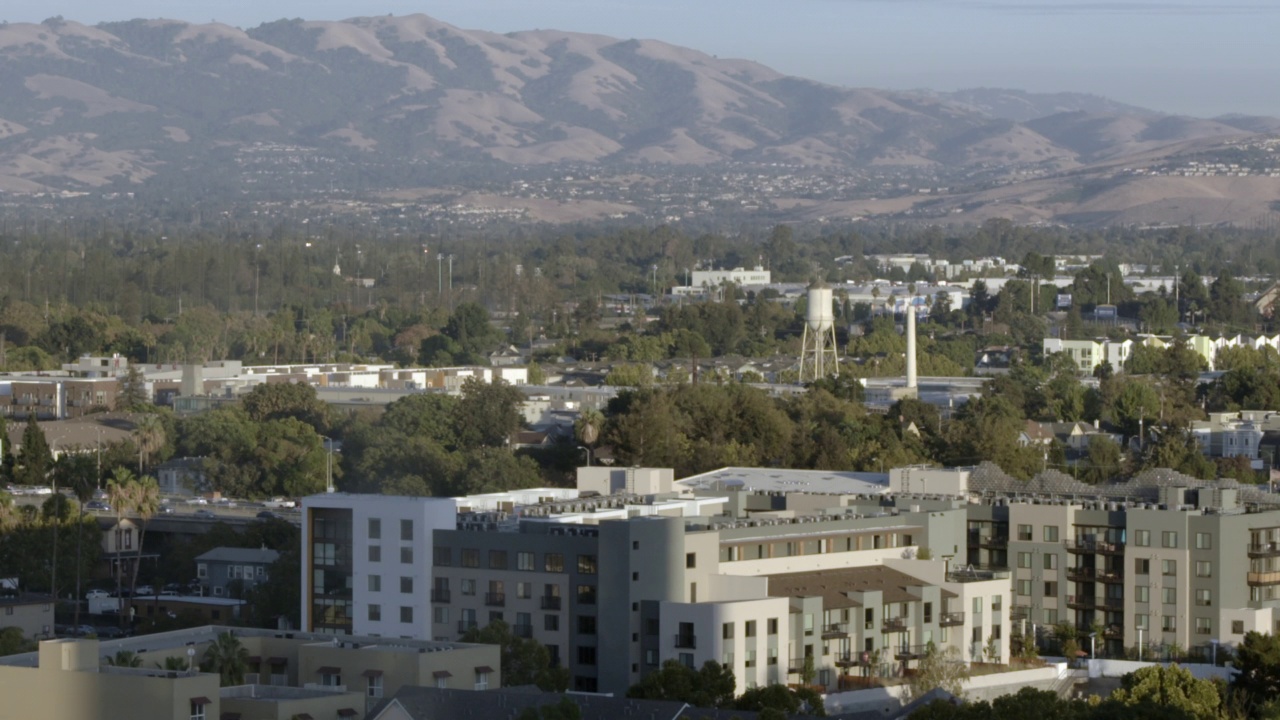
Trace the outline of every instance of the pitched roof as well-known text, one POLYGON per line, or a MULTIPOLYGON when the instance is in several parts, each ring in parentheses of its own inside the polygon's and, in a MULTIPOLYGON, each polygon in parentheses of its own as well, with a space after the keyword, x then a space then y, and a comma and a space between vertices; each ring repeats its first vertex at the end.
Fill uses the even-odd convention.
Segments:
POLYGON ((249 548, 217 547, 197 557, 197 561, 271 564, 275 562, 280 555, 277 551, 264 548, 249 548))
MULTIPOLYGON (((908 589, 926 586, 926 582, 900 571, 881 565, 783 574, 769 576, 769 595, 775 597, 822 597, 824 609, 860 607, 862 603, 849 596, 850 593, 881 592, 883 603, 911 602, 920 600, 920 595, 908 589)), ((950 592, 943 590, 944 596, 951 596, 950 592)))

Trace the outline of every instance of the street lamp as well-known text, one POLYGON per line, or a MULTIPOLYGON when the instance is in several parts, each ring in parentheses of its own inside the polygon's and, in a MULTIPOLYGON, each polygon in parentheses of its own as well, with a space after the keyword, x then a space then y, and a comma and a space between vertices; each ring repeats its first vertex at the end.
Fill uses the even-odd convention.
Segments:
POLYGON ((442 298, 443 294, 443 274, 442 265, 444 257, 443 253, 437 253, 438 275, 438 299, 442 298))
POLYGON ((588 447, 582 446, 578 446, 577 450, 583 450, 586 454, 587 462, 587 466, 590 467, 591 465, 591 451, 588 447))
POLYGON ((187 649, 188 663, 188 673, 194 673, 194 659, 196 652, 194 647, 189 646, 187 649))

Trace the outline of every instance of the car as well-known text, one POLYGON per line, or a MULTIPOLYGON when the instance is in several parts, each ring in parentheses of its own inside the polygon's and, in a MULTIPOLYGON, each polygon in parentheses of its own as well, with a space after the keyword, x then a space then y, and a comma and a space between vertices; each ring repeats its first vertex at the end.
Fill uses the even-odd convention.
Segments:
POLYGON ((197 518, 208 519, 213 519, 217 517, 212 511, 205 509, 199 509, 194 512, 193 516, 197 518))
POLYGON ((159 509, 159 514, 174 514, 174 509, 167 505, 162 505, 159 509))
POLYGON ((110 511, 111 509, 110 505, 105 502, 97 500, 92 500, 85 503, 85 509, 95 511, 110 511))
POLYGON ((134 592, 136 596, 153 596, 155 593, 153 588, 149 585, 142 585, 136 587, 134 592))
POLYGON ((269 520, 274 519, 280 519, 280 515, 272 511, 268 510, 264 510, 256 514, 257 519, 269 520))
POLYGON ((90 600, 111 597, 111 595, 107 590, 99 589, 92 589, 87 592, 85 598, 86 600, 90 600))
POLYGON ((174 590, 162 590, 159 594, 160 597, 178 597, 179 593, 174 590))
POLYGON ((97 634, 100 639, 117 639, 129 636, 128 631, 116 626, 102 626, 97 629, 97 634))
POLYGON ((205 498, 196 496, 186 500, 187 504, 192 505, 207 505, 209 501, 205 498))
POLYGON ((28 494, 40 496, 50 495, 54 494, 52 488, 48 486, 33 486, 28 490, 28 494))

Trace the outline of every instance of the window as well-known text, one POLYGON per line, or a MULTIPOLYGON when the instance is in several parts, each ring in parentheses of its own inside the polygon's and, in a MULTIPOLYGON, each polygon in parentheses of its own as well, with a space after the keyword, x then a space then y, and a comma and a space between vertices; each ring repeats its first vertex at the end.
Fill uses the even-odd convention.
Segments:
POLYGON ((1135 586, 1135 601, 1138 602, 1145 603, 1149 602, 1149 592, 1150 588, 1147 586, 1135 586))
POLYGON ((367 697, 372 698, 379 698, 383 697, 383 683, 381 674, 369 674, 367 677, 367 697))
POLYGON ((410 606, 400 606, 400 623, 413 623, 413 608, 410 606))
POLYGON ((400 548, 400 562, 403 564, 413 564, 413 548, 410 546, 404 546, 400 548))
POLYGON ((1165 576, 1176 576, 1176 569, 1177 565, 1176 560, 1166 559, 1162 561, 1162 574, 1165 576))
POLYGON ((374 563, 381 562, 381 548, 377 545, 370 545, 368 548, 368 561, 374 563))
POLYGON ((597 570, 596 560, 596 556, 592 555, 578 555, 577 560, 577 572, 581 574, 596 574, 597 570))
POLYGON ((489 669, 487 668, 478 667, 475 671, 475 680, 474 689, 478 691, 487 690, 489 682, 489 669))
POLYGON ((746 621, 744 624, 744 637, 756 637, 756 621, 752 620, 753 621, 746 621))
POLYGON ((206 720, 206 705, 203 697, 191 700, 190 705, 190 720, 206 720))
POLYGON ((1176 632, 1177 627, 1176 622, 1176 616, 1170 615, 1163 615, 1161 618, 1162 631, 1167 632, 1176 632))
POLYGON ((1135 628, 1145 630, 1149 629, 1149 615, 1145 613, 1135 614, 1135 628))
POLYGON ((452 565, 452 557, 451 548, 445 547, 437 546, 433 548, 433 561, 434 565, 442 567, 447 567, 452 565))
POLYGON ((381 575, 368 575, 368 590, 371 592, 381 592, 381 575))
POLYGON ((722 624, 722 639, 727 640, 734 640, 735 623, 730 622, 722 624))
MULTIPOLYGON (((1044 609, 1044 623, 1047 625, 1056 625, 1058 621, 1058 609, 1044 609)), ((943 628, 944 632, 947 628, 943 628)))
POLYGON ((696 568, 696 553, 686 553, 686 568, 691 569, 696 568))
POLYGON ((380 604, 370 604, 367 606, 368 610, 368 620, 372 622, 377 622, 381 621, 381 608, 380 604))
POLYGON ((533 571, 535 568, 535 557, 533 552, 517 552, 517 569, 523 571, 533 571))
POLYGON ((1016 580, 1017 590, 1017 594, 1021 596, 1027 596, 1031 595, 1031 580, 1016 580))
POLYGON ((580 634, 595 635, 597 627, 596 617, 587 615, 579 615, 577 619, 578 631, 580 634))
POLYGON ((1195 534, 1195 549, 1203 550, 1212 549, 1212 536, 1208 533, 1198 533, 1195 534))
POLYGON ((1033 532, 1031 524, 1019 524, 1017 527, 1017 539, 1020 541, 1031 541, 1033 538, 1033 532))
POLYGON ((461 578, 461 594, 465 596, 474 596, 476 593, 477 581, 473 578, 461 578))
POLYGON ((563 554, 557 553, 546 553, 544 560, 544 572, 564 572, 564 559, 563 554))
POLYGON ((1135 545, 1142 547, 1150 547, 1150 530, 1137 530, 1135 533, 1135 545))
POLYGON ((1198 634, 1207 635, 1211 633, 1211 618, 1197 617, 1195 620, 1195 633, 1198 634))
POLYGON ((1211 590, 1207 589, 1199 589, 1195 591, 1195 605, 1205 607, 1212 606, 1211 594, 1211 590))
POLYGON ((1051 553, 1046 553, 1043 557, 1043 568, 1046 570, 1056 570, 1058 566, 1057 561, 1057 554, 1051 553))
POLYGON ((461 550, 460 566, 466 568, 479 568, 479 551, 474 548, 465 548, 461 550))
POLYGON ((596 665, 596 647, 592 646, 578 646, 578 663, 584 665, 596 665))
POLYGON ((489 553, 489 569, 502 570, 506 570, 508 559, 507 552, 499 550, 491 550, 489 553))
POLYGON ((930 625, 933 621, 933 602, 925 602, 923 608, 923 622, 930 625))
POLYGON ((1178 548, 1178 535, 1176 531, 1162 531, 1162 546, 1165 548, 1178 548))
POLYGON ((1196 561, 1195 567, 1196 575, 1197 577, 1206 578, 1212 577, 1212 566, 1210 561, 1196 561))
POLYGON ((369 539, 381 539, 381 522, 380 518, 368 518, 367 523, 367 534, 369 539))
POLYGON ((329 672, 321 672, 321 686, 326 687, 337 687, 342 685, 341 676, 337 668, 324 668, 329 672))
POLYGON ((755 667, 757 663, 757 652, 754 650, 748 650, 746 653, 744 666, 748 668, 755 667))
POLYGON ((447 624, 449 621, 449 606, 437 606, 433 608, 433 622, 440 624, 447 624))
POLYGON ((207 567, 205 563, 199 563, 197 569, 197 578, 207 578, 207 567))
POLYGON ((1232 620, 1231 631, 1233 634, 1242 635, 1244 632, 1244 622, 1241 620, 1232 620))
POLYGON ((767 664, 771 666, 776 666, 778 663, 778 649, 775 647, 769 647, 767 655, 767 664))
POLYGON ((530 599, 532 595, 532 584, 525 582, 518 582, 516 585, 516 597, 519 599, 530 599))
POLYGON ((1018 568, 1023 569, 1028 569, 1032 567, 1032 553, 1028 552, 1019 552, 1017 555, 1018 568))
POLYGON ((576 589, 577 601, 581 604, 589 604, 594 605, 596 600, 596 590, 594 585, 578 585, 576 589))
POLYGON ((778 618, 770 618, 767 622, 768 635, 772 636, 776 636, 778 633, 778 618))
POLYGON ((555 632, 559 630, 559 615, 553 614, 544 615, 544 630, 552 632, 555 632))
POLYGON ((1044 595, 1047 597, 1056 597, 1058 594, 1058 581, 1046 581, 1044 584, 1044 595))
POLYGON ((1164 587, 1162 590, 1162 603, 1170 605, 1177 603, 1177 589, 1172 587, 1164 587))
POLYGON ((414 525, 412 519, 400 519, 400 541, 412 541, 414 538, 414 525))
POLYGON ((402 577, 400 579, 400 592, 403 594, 413 594, 413 577, 402 577))
POLYGON ((1138 558, 1135 561, 1135 574, 1140 575, 1148 575, 1150 572, 1150 559, 1138 558))
POLYGON ((1044 542, 1058 542, 1059 536, 1059 527, 1051 525, 1047 525, 1043 527, 1043 538, 1044 542))

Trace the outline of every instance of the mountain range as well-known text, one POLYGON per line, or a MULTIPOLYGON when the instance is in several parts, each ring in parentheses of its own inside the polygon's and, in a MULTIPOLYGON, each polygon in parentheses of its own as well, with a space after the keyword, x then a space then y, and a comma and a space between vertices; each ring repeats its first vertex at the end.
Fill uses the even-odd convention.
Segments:
MULTIPOLYGON (((948 216, 1003 204, 994 213, 1022 206, 1020 219, 1125 221, 1124 210, 1190 192, 1202 221, 1244 220, 1270 212, 1280 179, 1265 176, 1269 140, 1280 128, 1278 119, 1232 116, 1209 120, 1167 115, 1088 95, 979 89, 948 93, 843 88, 785 75, 753 62, 720 58, 662 42, 543 30, 503 34, 460 29, 423 15, 356 18, 334 22, 282 20, 245 30, 225 25, 147 19, 88 26, 57 18, 38 24, 0 24, 0 192, 117 191, 160 187, 202 194, 273 195, 326 185, 377 193, 432 187, 491 190, 556 167, 658 175, 701 173, 710 179, 727 168, 769 168, 853 178, 854 189, 842 194, 809 194, 772 205, 804 217, 859 216, 913 212, 948 216), (1242 157, 1248 175, 1167 173, 1195 159, 1207 161, 1242 157), (1086 203, 1117 197, 1116 188, 1127 188, 1130 200, 1089 210, 1086 203), (1159 198, 1134 188, 1160 177, 1159 198), (1218 200, 1245 196, 1228 212, 1218 200), (1244 180, 1248 193, 1230 190, 1244 180)), ((1173 212, 1150 221, 1187 221, 1173 212)))

